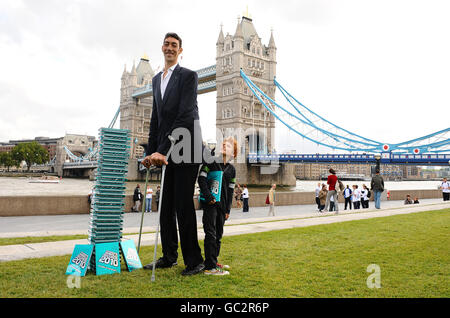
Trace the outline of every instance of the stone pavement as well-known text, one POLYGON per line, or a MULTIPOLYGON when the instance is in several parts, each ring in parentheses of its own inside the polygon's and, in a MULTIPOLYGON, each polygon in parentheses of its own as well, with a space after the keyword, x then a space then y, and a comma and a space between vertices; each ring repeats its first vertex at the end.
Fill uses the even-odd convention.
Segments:
MULTIPOLYGON (((317 225, 395 215, 450 208, 450 202, 444 202, 440 199, 423 199, 420 204, 404 206, 402 201, 382 201, 382 209, 376 210, 373 206, 368 209, 352 210, 343 211, 340 203, 341 211, 337 216, 334 212, 318 213, 315 205, 278 206, 275 211, 276 216, 267 216, 268 211, 267 207, 250 208, 249 214, 237 209, 232 210, 230 219, 225 223, 224 236, 236 235, 317 225)), ((0 229, 0 237, 15 237, 61 235, 86 234, 89 221, 89 215, 65 215, 63 216, 4 217, 0 218, 1 222, 0 229)), ((88 244, 86 239, 41 243, 36 243, 0 246, 0 261, 6 261, 71 254, 75 244, 88 244)), ((141 213, 125 213, 123 238, 134 240, 137 247, 141 213)), ((155 240, 156 222, 157 213, 145 213, 144 218, 143 234, 141 238, 141 246, 152 246, 155 240)), ((198 233, 199 239, 203 239, 204 235, 201 221, 202 211, 197 211, 198 227, 198 233)), ((150 261, 142 259, 143 264, 150 261)))

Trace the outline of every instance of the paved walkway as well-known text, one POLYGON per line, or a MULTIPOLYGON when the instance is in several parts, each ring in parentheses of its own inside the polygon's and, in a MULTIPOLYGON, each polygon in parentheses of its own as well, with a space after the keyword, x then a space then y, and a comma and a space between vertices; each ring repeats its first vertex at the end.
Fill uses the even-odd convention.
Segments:
MULTIPOLYGON (((382 209, 378 210, 372 207, 368 209, 340 211, 337 216, 333 212, 325 213, 318 213, 315 205, 278 206, 275 211, 276 216, 267 216, 268 211, 267 207, 250 208, 250 213, 244 213, 236 208, 232 210, 230 219, 225 223, 224 236, 245 234, 331 223, 418 212, 450 208, 450 202, 444 202, 440 199, 423 199, 420 204, 404 206, 402 201, 382 201, 382 209)), ((15 237, 61 235, 86 234, 89 221, 89 215, 42 216, 18 217, 0 217, 0 237, 15 237)), ((20 260, 21 259, 72 254, 75 244, 88 244, 87 239, 41 243, 36 243, 0 246, 0 261, 20 260)), ((141 217, 141 213, 126 213, 124 219, 124 238, 134 240, 137 246, 139 227, 141 217)), ((145 233, 156 231, 156 219, 157 213, 145 213, 144 220, 143 234, 141 238, 141 246, 154 245, 155 233, 145 233)), ((198 233, 199 239, 203 239, 204 235, 201 222, 202 211, 197 211, 198 227, 198 233)), ((151 260, 142 259, 143 264, 151 260)))

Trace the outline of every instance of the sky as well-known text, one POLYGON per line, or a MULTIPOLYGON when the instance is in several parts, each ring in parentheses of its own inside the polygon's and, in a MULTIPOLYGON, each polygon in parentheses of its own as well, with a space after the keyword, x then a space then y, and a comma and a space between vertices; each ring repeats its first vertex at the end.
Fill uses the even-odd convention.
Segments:
MULTIPOLYGON (((164 65, 161 45, 164 34, 170 31, 176 32, 182 37, 184 50, 180 65, 195 70, 215 63, 216 42, 222 24, 224 33, 234 34, 238 19, 247 9, 263 44, 268 44, 272 28, 277 49, 277 80, 301 102, 337 125, 368 138, 388 143, 397 143, 450 127, 450 40, 450 1, 378 0, 301 0, 195 1, 82 0, 76 1, 54 0, 1 0, 0 6, 0 142, 41 136, 60 137, 67 133, 98 136, 98 129, 109 124, 119 106, 121 77, 125 64, 128 70, 146 53, 154 70, 164 65)), ((197 96, 204 140, 215 139, 215 92, 197 96)), ((294 149, 298 152, 327 152, 315 148, 277 123, 276 148, 280 151, 294 149)), ((283 97, 278 91, 276 99, 283 97)))

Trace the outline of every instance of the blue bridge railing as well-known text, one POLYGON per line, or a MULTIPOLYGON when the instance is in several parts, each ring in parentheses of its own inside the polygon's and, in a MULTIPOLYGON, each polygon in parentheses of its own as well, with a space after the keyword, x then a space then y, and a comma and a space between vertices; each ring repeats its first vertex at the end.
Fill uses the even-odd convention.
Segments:
MULTIPOLYGON (((377 163, 376 154, 255 154, 250 153, 247 157, 249 163, 268 163, 272 162, 313 163, 377 163)), ((380 164, 406 164, 429 165, 450 165, 450 154, 421 154, 417 155, 407 154, 383 154, 380 159, 380 164)))

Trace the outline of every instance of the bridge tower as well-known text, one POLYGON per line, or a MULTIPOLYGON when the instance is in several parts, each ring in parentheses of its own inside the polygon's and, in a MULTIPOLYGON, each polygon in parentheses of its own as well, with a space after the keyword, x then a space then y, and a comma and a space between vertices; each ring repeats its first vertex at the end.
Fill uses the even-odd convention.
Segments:
POLYGON ((240 75, 240 68, 264 91, 273 99, 275 95, 275 86, 272 81, 276 73, 276 48, 273 34, 271 34, 268 46, 264 45, 258 35, 251 19, 244 16, 238 23, 234 35, 227 34, 225 37, 221 28, 216 45, 217 50, 216 57, 216 80, 217 94, 216 127, 225 137, 234 134, 239 130, 244 133, 245 143, 242 147, 242 152, 272 152, 274 143, 274 137, 275 119, 253 95, 251 91, 244 82, 240 75))
POLYGON ((131 71, 128 72, 125 65, 121 80, 120 107, 120 128, 130 130, 131 144, 127 179, 134 180, 138 179, 137 159, 143 157, 148 139, 153 99, 152 95, 139 98, 133 98, 132 94, 137 89, 149 85, 151 86, 151 81, 154 75, 154 72, 150 64, 148 57, 144 55, 140 60, 136 68, 134 61, 131 71))
POLYGON ((273 80, 276 75, 276 47, 272 30, 268 45, 264 45, 257 33, 251 18, 244 16, 238 21, 234 35, 224 35, 221 27, 216 46, 216 87, 217 91, 216 108, 216 131, 224 137, 233 136, 237 139, 240 145, 240 157, 236 166, 240 177, 240 183, 259 184, 279 183, 284 184, 295 184, 295 179, 292 168, 276 165, 274 169, 268 170, 263 167, 255 167, 242 162, 248 153, 272 153, 274 149, 275 118, 258 100, 244 82, 240 74, 241 69, 270 97, 275 100, 275 87, 273 80))

